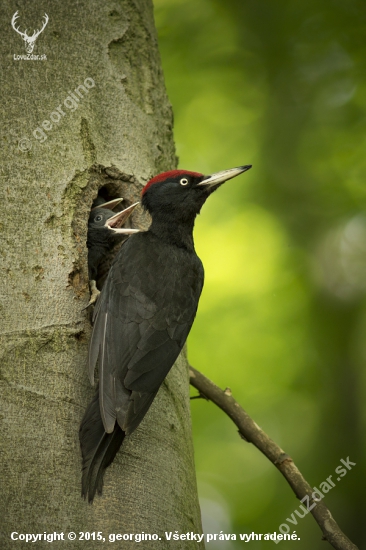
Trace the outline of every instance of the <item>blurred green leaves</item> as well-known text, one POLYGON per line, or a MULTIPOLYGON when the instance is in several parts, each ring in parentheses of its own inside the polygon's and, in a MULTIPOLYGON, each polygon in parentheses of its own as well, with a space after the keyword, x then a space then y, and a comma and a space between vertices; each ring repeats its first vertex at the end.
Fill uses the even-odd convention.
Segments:
MULTIPOLYGON (((197 251, 205 266, 206 279, 197 317, 188 343, 190 362, 221 387, 230 386, 236 398, 270 436, 292 456, 311 484, 316 485, 330 475, 340 459, 349 455, 358 465, 326 496, 326 502, 348 536, 361 547, 365 540, 362 524, 356 519, 365 516, 365 357, 366 222, 364 217, 366 194, 366 4, 360 0, 306 0, 302 2, 254 0, 155 0, 155 13, 166 84, 175 115, 175 137, 181 168, 207 173, 251 162, 253 170, 226 184, 208 200, 196 222, 195 237, 197 251)), ((210 404, 200 400, 192 402, 198 480, 205 518, 216 517, 212 525, 234 532, 274 532, 298 504, 278 472, 254 448, 239 439, 232 423, 210 404)), ((297 549, 323 548, 319 530, 308 515, 294 528, 302 539, 296 542, 297 549)))

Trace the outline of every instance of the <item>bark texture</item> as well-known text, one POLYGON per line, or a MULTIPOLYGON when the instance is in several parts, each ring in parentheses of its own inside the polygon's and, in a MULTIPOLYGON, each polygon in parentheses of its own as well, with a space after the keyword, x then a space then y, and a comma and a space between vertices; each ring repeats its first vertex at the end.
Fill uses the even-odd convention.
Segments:
MULTIPOLYGON (((1 43, 2 121, 1 199, 3 214, 0 224, 2 289, 0 293, 1 352, 0 373, 1 462, 0 547, 6 550, 15 546, 9 534, 55 532, 76 532, 76 541, 53 543, 66 548, 99 548, 100 542, 78 540, 80 532, 102 531, 107 540, 108 533, 157 533, 162 541, 138 543, 142 548, 201 548, 199 544, 187 541, 169 542, 165 540, 164 531, 201 532, 192 447, 189 405, 188 365, 182 355, 169 375, 141 426, 126 442, 105 477, 104 495, 89 506, 80 496, 81 466, 77 427, 94 391, 87 380, 86 359, 90 329, 89 314, 81 309, 88 301, 86 239, 88 212, 100 186, 104 185, 111 196, 122 194, 127 204, 136 199, 142 184, 154 174, 175 167, 176 161, 172 133, 172 112, 166 96, 157 45, 152 5, 149 0, 66 1, 60 2, 14 3, 7 0, 2 3, 3 39, 1 43), (21 30, 39 28, 45 11, 50 21, 37 40, 33 54, 47 54, 47 60, 20 60, 13 57, 26 54, 23 39, 11 28, 10 21, 17 8, 19 12, 18 24, 21 30)), ((132 218, 135 225, 146 226, 147 220, 140 212, 132 218)), ((115 547, 136 548, 137 542, 119 542, 115 547)))

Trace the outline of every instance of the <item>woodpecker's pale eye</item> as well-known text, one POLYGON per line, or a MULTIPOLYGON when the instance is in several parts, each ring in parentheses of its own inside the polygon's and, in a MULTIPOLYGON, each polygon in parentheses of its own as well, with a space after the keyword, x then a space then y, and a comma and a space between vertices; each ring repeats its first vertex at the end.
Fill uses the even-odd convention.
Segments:
POLYGON ((181 179, 180 180, 180 184, 184 186, 186 186, 189 182, 187 178, 183 178, 181 179))
POLYGON ((94 219, 94 221, 98 222, 102 220, 102 216, 101 215, 97 215, 94 219))

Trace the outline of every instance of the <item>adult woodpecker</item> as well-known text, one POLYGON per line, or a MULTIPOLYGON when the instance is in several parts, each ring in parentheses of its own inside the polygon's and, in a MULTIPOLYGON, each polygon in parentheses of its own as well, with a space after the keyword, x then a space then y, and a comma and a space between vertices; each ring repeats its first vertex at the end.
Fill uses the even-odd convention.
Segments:
POLYGON ((193 230, 195 219, 209 195, 226 181, 250 169, 251 164, 205 176, 199 173, 180 170, 166 172, 151 179, 142 190, 142 206, 151 214, 152 222, 148 230, 131 236, 122 246, 112 265, 94 312, 94 325, 89 348, 89 375, 93 384, 95 365, 99 363, 99 387, 83 418, 79 433, 83 462, 82 485, 82 495, 92 502, 96 492, 102 492, 104 470, 111 464, 125 436, 132 433, 143 419, 157 393, 159 388, 179 354, 190 331, 196 312, 204 278, 203 266, 194 249, 193 230))
POLYGON ((127 220, 138 203, 133 204, 117 214, 111 211, 124 199, 120 198, 106 202, 99 198, 93 204, 97 204, 91 211, 88 222, 87 244, 88 252, 88 262, 89 282, 91 293, 90 300, 87 307, 92 304, 95 303, 100 293, 96 285, 97 274, 99 265, 108 252, 113 248, 120 237, 129 235, 138 232, 138 229, 124 228, 121 227, 127 220))

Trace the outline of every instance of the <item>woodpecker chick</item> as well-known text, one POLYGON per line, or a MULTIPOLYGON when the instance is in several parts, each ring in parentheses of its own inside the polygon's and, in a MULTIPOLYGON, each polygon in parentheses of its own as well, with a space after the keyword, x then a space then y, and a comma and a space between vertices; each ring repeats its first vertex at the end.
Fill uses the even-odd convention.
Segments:
POLYGON ((92 208, 89 218, 88 223, 87 245, 88 249, 88 261, 89 281, 91 293, 90 300, 87 307, 96 302, 100 292, 97 288, 96 283, 98 268, 99 265, 108 252, 113 248, 121 236, 129 235, 137 232, 140 230, 121 227, 127 220, 139 202, 134 204, 115 215, 110 209, 118 205, 123 199, 119 198, 108 202, 103 203, 99 206, 92 208))

